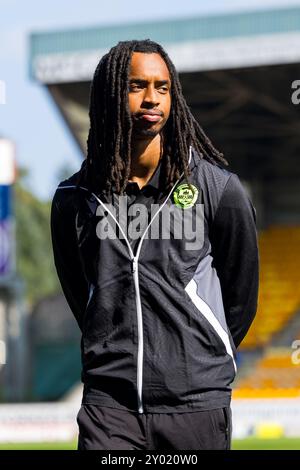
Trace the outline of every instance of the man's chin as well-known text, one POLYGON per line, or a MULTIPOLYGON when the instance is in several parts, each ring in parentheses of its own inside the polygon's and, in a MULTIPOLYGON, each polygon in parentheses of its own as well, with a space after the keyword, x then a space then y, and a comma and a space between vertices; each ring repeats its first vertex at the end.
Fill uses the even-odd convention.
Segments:
POLYGON ((155 137, 160 131, 159 129, 155 130, 156 129, 134 129, 132 133, 133 137, 137 138, 148 137, 155 137))
POLYGON ((154 137, 159 134, 164 126, 162 125, 157 125, 153 123, 152 124, 152 125, 149 123, 143 126, 139 125, 133 125, 132 133, 134 137, 138 138, 141 137, 154 137))

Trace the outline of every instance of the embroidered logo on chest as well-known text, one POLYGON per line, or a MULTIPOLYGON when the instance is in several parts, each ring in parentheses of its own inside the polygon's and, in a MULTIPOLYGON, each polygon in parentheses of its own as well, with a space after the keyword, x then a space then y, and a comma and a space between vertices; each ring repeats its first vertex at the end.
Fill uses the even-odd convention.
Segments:
POLYGON ((186 183, 182 183, 184 184, 181 184, 174 190, 173 195, 173 199, 176 206, 183 209, 187 209, 193 206, 197 200, 198 196, 198 191, 197 187, 191 184, 186 183))

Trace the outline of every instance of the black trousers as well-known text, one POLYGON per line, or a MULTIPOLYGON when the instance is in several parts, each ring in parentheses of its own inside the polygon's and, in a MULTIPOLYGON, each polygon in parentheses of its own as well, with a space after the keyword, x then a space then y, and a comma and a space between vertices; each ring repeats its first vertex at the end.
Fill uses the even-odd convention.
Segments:
POLYGON ((77 421, 79 429, 78 444, 78 450, 190 450, 230 450, 232 433, 232 413, 230 407, 214 409, 207 411, 200 411, 180 413, 147 413, 141 414, 134 412, 113 408, 86 404, 81 406, 77 416, 77 421))

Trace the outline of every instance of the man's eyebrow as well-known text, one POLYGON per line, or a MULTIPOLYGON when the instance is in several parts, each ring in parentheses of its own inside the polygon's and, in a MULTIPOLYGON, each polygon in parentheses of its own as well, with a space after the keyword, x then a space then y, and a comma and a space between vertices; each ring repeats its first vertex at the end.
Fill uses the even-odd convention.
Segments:
MULTIPOLYGON (((132 78, 128 81, 131 83, 148 83, 148 80, 139 78, 132 78)), ((156 80, 155 83, 160 84, 169 84, 170 82, 170 80, 156 80)))

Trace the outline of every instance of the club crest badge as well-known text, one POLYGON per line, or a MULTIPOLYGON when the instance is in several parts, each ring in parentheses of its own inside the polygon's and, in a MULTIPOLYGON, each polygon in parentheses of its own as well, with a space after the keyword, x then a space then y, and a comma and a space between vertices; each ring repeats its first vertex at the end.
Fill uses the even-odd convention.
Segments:
POLYGON ((197 187, 191 184, 183 183, 185 184, 180 184, 175 190, 173 194, 173 196, 174 202, 176 206, 182 209, 187 209, 193 206, 197 200, 198 196, 198 191, 197 187))

